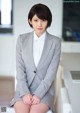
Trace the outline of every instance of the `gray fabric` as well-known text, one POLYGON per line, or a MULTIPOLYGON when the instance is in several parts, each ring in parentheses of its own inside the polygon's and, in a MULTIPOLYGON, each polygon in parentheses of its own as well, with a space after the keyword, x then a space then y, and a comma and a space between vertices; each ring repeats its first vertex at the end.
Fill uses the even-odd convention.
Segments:
POLYGON ((60 59, 61 49, 61 43, 60 39, 52 35, 47 32, 44 45, 43 51, 38 65, 36 69, 33 57, 33 32, 29 32, 31 33, 28 33, 20 35, 17 41, 16 52, 16 69, 17 74, 16 77, 17 81, 17 85, 15 94, 14 98, 11 102, 10 105, 13 105, 16 101, 21 100, 22 100, 22 96, 29 93, 35 94, 35 95, 40 97, 41 98, 41 102, 48 104, 51 109, 53 109, 54 92, 54 88, 53 85, 56 75, 60 59))

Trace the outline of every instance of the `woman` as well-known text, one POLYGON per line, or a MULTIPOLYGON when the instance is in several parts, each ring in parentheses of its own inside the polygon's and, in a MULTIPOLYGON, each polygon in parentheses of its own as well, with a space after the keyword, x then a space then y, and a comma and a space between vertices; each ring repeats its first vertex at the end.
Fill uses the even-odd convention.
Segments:
POLYGON ((17 78, 17 85, 15 94, 14 98, 11 102, 11 106, 14 106, 15 112, 18 113, 46 113, 50 108, 53 112, 54 111, 53 104, 54 93, 54 89, 53 85, 58 67, 60 59, 61 48, 61 44, 60 39, 52 35, 47 32, 47 28, 50 27, 52 20, 52 15, 50 10, 46 5, 42 4, 35 4, 30 10, 28 16, 28 20, 29 24, 33 29, 33 31, 28 33, 22 34, 19 37, 17 41, 16 54, 16 60, 17 78))

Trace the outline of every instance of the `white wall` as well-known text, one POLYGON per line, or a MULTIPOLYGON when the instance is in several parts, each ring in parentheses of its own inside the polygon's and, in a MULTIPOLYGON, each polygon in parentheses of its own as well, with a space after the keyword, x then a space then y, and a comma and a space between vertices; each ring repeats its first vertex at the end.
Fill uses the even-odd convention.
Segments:
MULTIPOLYGON (((13 14, 14 18, 14 31, 13 35, 0 35, 0 75, 12 75, 14 76, 16 71, 15 70, 15 55, 16 57, 15 53, 16 41, 19 34, 31 31, 32 30, 29 26, 27 20, 27 15, 29 11, 29 10, 32 6, 33 5, 36 3, 41 3, 39 2, 46 4, 51 10, 53 17, 53 21, 51 26, 48 30, 50 33, 55 35, 61 38, 62 36, 62 1, 64 0, 16 0, 12 1, 14 2, 14 16, 13 14)), ((64 49, 65 45, 65 43, 63 48, 62 46, 62 50, 65 51, 64 49)), ((65 50, 67 48, 66 46, 65 50)))
POLYGON ((80 53, 62 53, 62 62, 61 62, 63 67, 65 68, 63 69, 72 70, 76 70, 80 71, 80 53))
POLYGON ((4 38, 0 37, 0 75, 14 75, 14 69, 15 71, 14 62, 14 39, 11 37, 8 38, 7 36, 6 38, 2 37, 4 38))

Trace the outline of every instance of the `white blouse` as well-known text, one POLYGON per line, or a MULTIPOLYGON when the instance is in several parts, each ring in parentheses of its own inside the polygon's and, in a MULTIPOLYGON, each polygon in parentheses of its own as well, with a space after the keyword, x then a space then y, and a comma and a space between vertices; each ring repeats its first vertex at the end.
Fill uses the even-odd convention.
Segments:
POLYGON ((34 31, 34 35, 33 46, 33 56, 35 64, 36 68, 37 67, 42 54, 43 49, 45 40, 46 32, 44 32, 39 38, 35 33, 34 31))

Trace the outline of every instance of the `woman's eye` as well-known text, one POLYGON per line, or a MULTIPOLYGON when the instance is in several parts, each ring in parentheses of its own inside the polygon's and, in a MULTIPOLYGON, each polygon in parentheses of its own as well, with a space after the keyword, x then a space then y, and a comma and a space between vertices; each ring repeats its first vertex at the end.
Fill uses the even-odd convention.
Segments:
POLYGON ((42 21, 46 21, 44 18, 42 21))
POLYGON ((34 20, 36 22, 39 20, 36 20, 38 19, 34 20))

